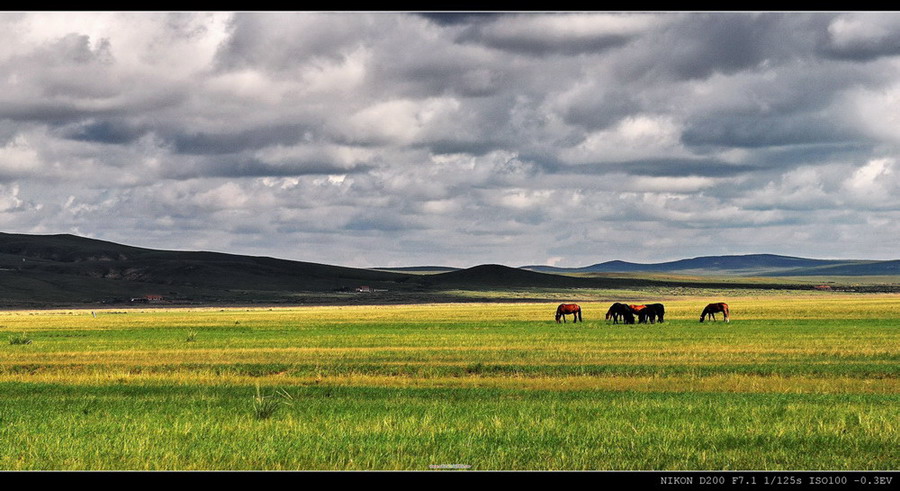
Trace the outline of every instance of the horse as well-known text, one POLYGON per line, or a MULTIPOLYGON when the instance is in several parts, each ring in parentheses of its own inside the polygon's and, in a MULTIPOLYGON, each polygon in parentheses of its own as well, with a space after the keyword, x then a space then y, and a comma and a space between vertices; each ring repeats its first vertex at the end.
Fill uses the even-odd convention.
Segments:
POLYGON ((630 309, 628 305, 616 302, 612 304, 606 314, 606 320, 612 319, 614 324, 618 324, 619 318, 623 318, 623 323, 628 324, 634 324, 635 321, 633 312, 630 309))
POLYGON ((566 323, 565 316, 569 314, 573 314, 573 323, 579 321, 583 322, 582 318, 582 314, 581 307, 576 304, 561 304, 557 307, 555 318, 557 323, 560 323, 561 318, 563 323, 566 323))
POLYGON ((630 304, 628 306, 631 312, 638 317, 638 323, 646 323, 648 319, 648 314, 649 312, 646 305, 640 305, 630 304))
POLYGON ((652 324, 656 322, 660 323, 664 322, 664 314, 665 312, 664 305, 660 303, 650 304, 646 305, 642 312, 645 316, 648 321, 652 324))
POLYGON ((700 322, 703 322, 705 317, 709 317, 714 321, 716 320, 715 313, 722 312, 724 317, 724 322, 729 322, 729 317, 730 317, 728 304, 724 303, 711 303, 706 306, 702 312, 700 318, 700 322))

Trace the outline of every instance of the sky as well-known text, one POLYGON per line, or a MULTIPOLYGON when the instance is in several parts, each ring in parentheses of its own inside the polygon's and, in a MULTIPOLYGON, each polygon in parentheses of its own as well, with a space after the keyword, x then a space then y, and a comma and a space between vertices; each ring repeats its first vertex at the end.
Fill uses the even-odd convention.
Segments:
POLYGON ((8 233, 72 234, 154 249, 216 251, 357 267, 519 265, 585 266, 609 260, 655 262, 710 255, 766 253, 825 259, 898 259, 900 229, 900 12, 228 12, 0 11, 0 231, 8 233))

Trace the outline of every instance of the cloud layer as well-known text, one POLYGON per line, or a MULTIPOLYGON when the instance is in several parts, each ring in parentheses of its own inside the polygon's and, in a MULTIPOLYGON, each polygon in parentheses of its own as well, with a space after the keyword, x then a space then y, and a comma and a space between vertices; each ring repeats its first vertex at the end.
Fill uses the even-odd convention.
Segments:
POLYGON ((900 13, 533 13, 505 14, 137 12, 0 13, 0 230, 24 233, 73 233, 144 247, 234 252, 361 267, 433 264, 467 266, 486 263, 582 266, 606 260, 657 261, 712 254, 775 253, 813 257, 895 259, 900 216, 900 13))

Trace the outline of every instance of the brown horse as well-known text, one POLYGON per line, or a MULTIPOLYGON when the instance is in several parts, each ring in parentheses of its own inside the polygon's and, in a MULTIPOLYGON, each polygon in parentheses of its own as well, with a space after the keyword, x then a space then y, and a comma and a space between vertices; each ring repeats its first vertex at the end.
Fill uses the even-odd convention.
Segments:
POLYGON ((582 318, 582 314, 581 307, 576 304, 561 304, 557 307, 555 318, 557 323, 560 323, 561 318, 563 323, 566 323, 565 316, 569 314, 573 314, 573 322, 583 322, 582 318))
POLYGON ((724 303, 711 303, 706 306, 702 312, 700 318, 700 322, 703 322, 705 317, 711 318, 714 322, 716 319, 714 314, 719 312, 723 313, 724 319, 725 322, 729 322, 729 317, 730 317, 728 304, 724 303))

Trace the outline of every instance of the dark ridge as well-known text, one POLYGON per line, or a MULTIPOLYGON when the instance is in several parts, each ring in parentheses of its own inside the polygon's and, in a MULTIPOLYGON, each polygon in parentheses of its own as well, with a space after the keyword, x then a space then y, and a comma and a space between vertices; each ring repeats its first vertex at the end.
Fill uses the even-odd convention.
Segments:
POLYGON ((488 264, 446 273, 433 275, 429 278, 434 285, 449 286, 463 285, 474 287, 502 286, 513 287, 597 287, 601 281, 595 279, 579 278, 536 272, 494 264, 488 264))
POLYGON ((896 261, 830 260, 824 260, 766 254, 752 254, 748 255, 709 256, 667 262, 642 264, 616 260, 579 268, 558 268, 546 266, 528 266, 523 268, 530 270, 551 273, 666 273, 689 272, 693 274, 734 274, 744 276, 799 276, 822 275, 888 275, 897 274, 896 261))

